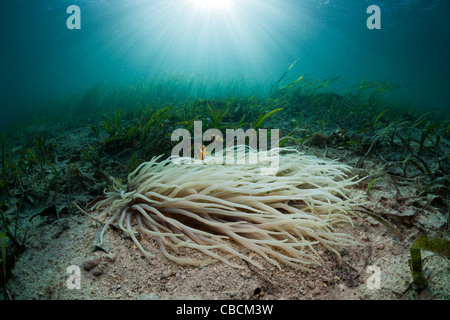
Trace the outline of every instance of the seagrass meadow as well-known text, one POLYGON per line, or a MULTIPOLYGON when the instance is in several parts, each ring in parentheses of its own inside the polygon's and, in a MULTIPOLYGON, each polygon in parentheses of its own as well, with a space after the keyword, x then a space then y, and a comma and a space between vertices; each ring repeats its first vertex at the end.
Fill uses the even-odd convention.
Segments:
POLYGON ((119 299, 170 300, 203 299, 252 300, 356 299, 449 300, 450 287, 449 264, 450 156, 450 102, 444 88, 448 87, 448 44, 433 43, 426 34, 449 35, 441 26, 446 5, 438 1, 383 1, 379 6, 383 18, 378 29, 377 9, 343 0, 330 1, 136 0, 125 3, 114 1, 108 7, 101 1, 80 2, 77 6, 53 1, 25 1, 22 6, 5 5, 12 16, 4 22, 10 27, 4 35, 14 45, 5 50, 5 71, 0 118, 0 300, 119 299), (428 32, 401 24, 411 19, 428 27, 428 32), (27 30, 20 23, 24 18, 42 28, 27 30), (81 283, 70 279, 79 274, 81 283))

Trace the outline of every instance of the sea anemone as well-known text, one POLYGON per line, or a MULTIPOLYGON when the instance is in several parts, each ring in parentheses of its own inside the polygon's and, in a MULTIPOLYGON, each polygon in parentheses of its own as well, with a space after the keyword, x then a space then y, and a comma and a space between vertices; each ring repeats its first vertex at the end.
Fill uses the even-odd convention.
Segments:
POLYGON ((233 164, 214 164, 218 156, 212 156, 203 161, 192 162, 190 158, 170 158, 160 161, 160 156, 142 164, 129 174, 126 185, 111 177, 114 185, 105 193, 106 198, 96 203, 91 209, 107 208, 104 213, 112 215, 105 223, 100 235, 101 243, 107 226, 117 221, 119 228, 130 237, 144 254, 152 256, 141 244, 136 235, 142 233, 155 238, 164 257, 181 264, 198 265, 219 261, 238 268, 243 266, 232 262, 231 258, 238 257, 257 267, 263 268, 254 257, 258 255, 279 268, 280 263, 304 270, 311 270, 307 266, 313 264, 320 265, 322 260, 316 250, 317 246, 322 246, 337 254, 340 247, 355 243, 351 236, 336 231, 333 226, 341 222, 351 223, 350 214, 357 204, 357 199, 348 196, 350 187, 358 182, 355 177, 349 177, 350 167, 339 163, 304 155, 293 149, 284 148, 271 150, 270 154, 246 149, 245 154, 257 156, 258 162, 243 165, 233 164), (195 260, 176 253, 180 247, 192 248, 205 254, 210 258, 195 260), (261 169, 274 161, 277 156, 278 167, 275 174, 261 174, 261 169), (257 254, 250 255, 242 250, 241 245, 257 254))

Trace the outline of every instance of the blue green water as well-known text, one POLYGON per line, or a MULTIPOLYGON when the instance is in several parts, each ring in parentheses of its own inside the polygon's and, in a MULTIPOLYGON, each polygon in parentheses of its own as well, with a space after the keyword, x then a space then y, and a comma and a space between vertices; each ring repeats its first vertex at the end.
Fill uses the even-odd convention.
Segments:
MULTIPOLYGON (((163 298, 192 297, 203 292, 207 298, 296 299, 347 297, 351 299, 449 299, 448 262, 426 255, 423 272, 418 247, 409 248, 419 233, 448 249, 450 194, 450 55, 449 0, 24 0, 0 1, 0 299, 118 298, 159 295, 163 298), (344 172, 314 165, 302 165, 314 157, 332 161, 354 180, 349 197, 357 196, 359 217, 354 221, 356 240, 362 244, 340 251, 344 260, 333 262, 328 254, 309 280, 303 274, 248 270, 244 286, 234 285, 243 279, 241 272, 234 274, 239 279, 215 286, 221 269, 176 269, 160 256, 148 263, 131 251, 122 257, 122 249, 129 249, 136 240, 132 228, 139 227, 139 238, 168 238, 175 248, 200 242, 205 245, 222 243, 207 234, 224 237, 239 233, 239 244, 254 236, 249 248, 272 258, 301 249, 296 257, 307 259, 305 239, 320 242, 322 235, 333 229, 316 221, 345 220, 347 192, 339 188, 344 172), (222 181, 215 167, 182 175, 171 179, 170 166, 157 165, 158 173, 145 172, 138 178, 127 179, 148 168, 144 163, 181 155, 205 166, 222 157, 215 146, 245 145, 259 151, 279 146, 299 150, 307 156, 295 167, 297 152, 278 168, 278 161, 271 160, 268 169, 265 152, 259 154, 262 175, 274 175, 266 180, 251 177, 257 171, 224 171, 233 174, 222 181), (108 217, 96 209, 105 204, 107 216, 117 208, 121 209, 106 224, 115 224, 121 211, 119 224, 126 246, 119 251, 97 242, 99 267, 83 269, 93 282, 72 296, 64 285, 67 264, 89 262, 92 222, 80 212, 87 211, 98 221, 108 217), (369 288, 370 265, 383 267, 381 292, 369 288), (283 222, 256 218, 238 220, 256 213, 289 214, 283 222), (289 222, 312 213, 311 227, 291 227, 289 222), (165 233, 151 237, 140 222, 140 216, 149 229, 165 233), (406 271, 410 254, 414 254, 411 280, 406 271), (275 187, 252 185, 253 181, 274 182, 275 187), (280 248, 277 254, 265 250, 272 245, 280 248), (316 236, 313 225, 321 226, 316 236), (430 286, 419 295, 427 281, 430 286), (126 216, 127 230, 121 226, 126 216), (169 269, 171 276, 162 276, 169 269)), ((236 154, 236 164, 244 164, 250 153, 236 154)), ((324 241, 332 247, 342 234, 324 241)), ((421 249, 449 254, 430 245, 421 249)), ((233 279, 228 270, 222 276, 233 279)), ((189 252, 180 250, 180 259, 189 252)))
POLYGON ((81 0, 75 1, 25 0, 19 2, 3 1, 0 8, 0 35, 1 43, 0 60, 2 73, 1 86, 0 127, 9 126, 25 112, 23 107, 60 97, 66 97, 104 81, 131 83, 167 77, 174 73, 216 80, 244 77, 264 82, 277 80, 295 60, 300 59, 288 76, 295 78, 302 74, 307 74, 314 78, 332 78, 340 76, 341 86, 347 87, 363 79, 374 81, 390 81, 406 87, 394 93, 402 99, 427 109, 449 110, 450 100, 447 90, 450 86, 450 31, 447 20, 450 2, 442 0, 363 0, 209 0, 213 5, 194 0, 81 0), (381 29, 369 30, 366 21, 371 15, 366 12, 369 5, 377 5, 381 11, 381 29), (80 7, 80 29, 69 30, 66 22, 72 15, 66 12, 70 4, 80 7))

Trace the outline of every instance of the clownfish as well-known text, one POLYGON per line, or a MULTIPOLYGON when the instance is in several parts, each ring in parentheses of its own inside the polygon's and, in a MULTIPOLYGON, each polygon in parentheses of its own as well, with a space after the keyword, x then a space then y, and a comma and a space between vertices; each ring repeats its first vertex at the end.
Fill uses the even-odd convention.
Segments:
MULTIPOLYGON (((208 153, 205 145, 203 145, 197 149, 195 153, 195 158, 197 159, 204 160, 208 153)), ((222 142, 223 140, 221 136, 217 134, 212 134, 211 136, 211 140, 212 142, 217 141, 222 142)))
POLYGON ((212 134, 211 139, 212 142, 217 141, 223 141, 222 137, 221 136, 216 134, 212 134))
POLYGON ((204 160, 207 153, 206 151, 206 147, 203 145, 200 147, 199 147, 196 153, 196 157, 197 159, 204 160))

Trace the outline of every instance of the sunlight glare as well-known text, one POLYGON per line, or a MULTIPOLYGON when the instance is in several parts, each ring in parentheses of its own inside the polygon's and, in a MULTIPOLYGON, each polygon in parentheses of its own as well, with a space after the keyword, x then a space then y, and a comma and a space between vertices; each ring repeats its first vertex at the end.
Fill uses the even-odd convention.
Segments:
POLYGON ((199 8, 206 10, 228 10, 232 8, 232 0, 192 0, 193 3, 199 8))

